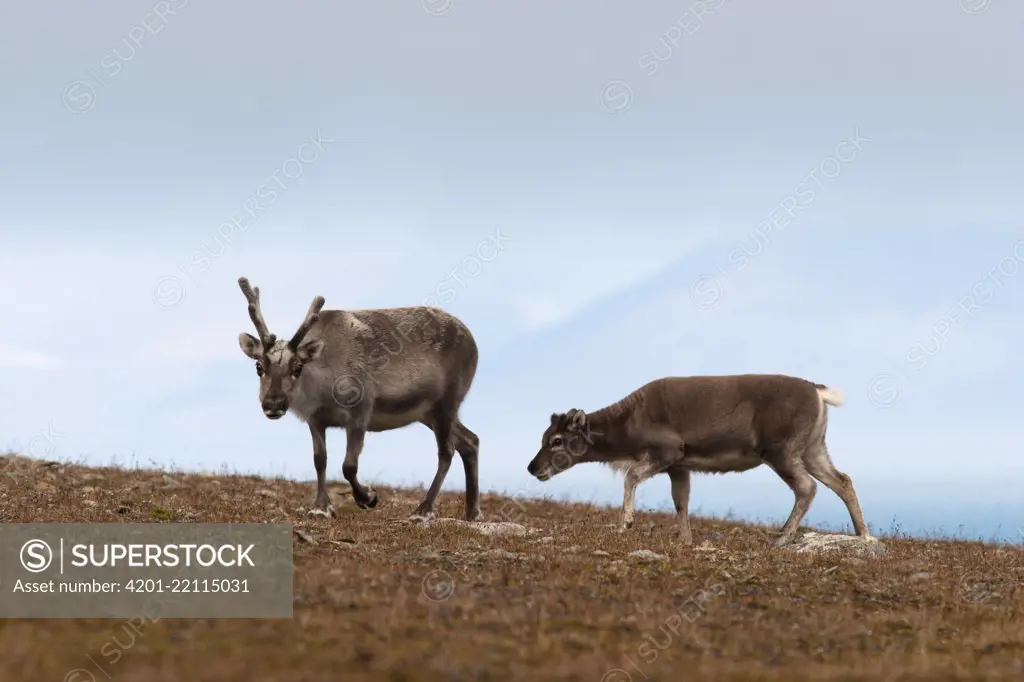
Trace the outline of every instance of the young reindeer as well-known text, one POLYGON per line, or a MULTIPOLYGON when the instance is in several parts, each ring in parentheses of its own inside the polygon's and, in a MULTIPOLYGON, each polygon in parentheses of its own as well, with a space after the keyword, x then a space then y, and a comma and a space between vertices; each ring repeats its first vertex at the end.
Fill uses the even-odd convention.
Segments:
POLYGON ((248 311, 259 338, 242 332, 238 340, 243 353, 256 362, 261 406, 266 417, 274 421, 290 411, 309 426, 318 487, 311 514, 336 514, 326 491, 326 429, 332 427, 344 428, 348 439, 342 473, 350 485, 355 503, 363 509, 378 505, 378 493, 360 484, 356 474, 366 432, 387 432, 419 421, 435 433, 439 460, 436 474, 415 515, 433 517, 435 500, 457 450, 463 462, 466 480, 466 519, 472 521, 479 517, 478 488, 478 437, 460 422, 458 411, 474 379, 479 353, 472 334, 460 320, 437 308, 415 307, 351 311, 322 309, 326 300, 318 295, 308 309, 306 317, 290 340, 280 340, 269 332, 260 307, 260 292, 243 276, 237 281, 248 302, 248 311))
POLYGON ((840 393, 821 384, 783 375, 749 375, 674 377, 653 380, 614 404, 588 414, 578 409, 551 416, 551 423, 543 434, 541 447, 526 469, 542 482, 580 462, 601 462, 625 474, 623 527, 632 525, 634 492, 640 482, 660 473, 667 473, 671 480, 672 497, 678 516, 680 537, 686 545, 693 542, 688 513, 691 473, 743 472, 767 463, 791 488, 795 496, 794 506, 775 544, 778 548, 790 542, 816 494, 816 478, 836 493, 845 503, 858 536, 871 540, 851 478, 834 467, 825 444, 828 405, 842 405, 840 393))

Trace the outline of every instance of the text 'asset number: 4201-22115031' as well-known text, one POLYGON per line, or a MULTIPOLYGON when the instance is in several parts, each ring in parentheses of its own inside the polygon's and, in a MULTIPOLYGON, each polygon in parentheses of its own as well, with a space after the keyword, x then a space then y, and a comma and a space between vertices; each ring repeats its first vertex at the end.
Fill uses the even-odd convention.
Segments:
POLYGON ((220 592, 243 593, 249 593, 248 583, 246 579, 180 579, 176 578, 166 582, 160 579, 134 579, 127 582, 125 586, 126 591, 135 592, 160 593, 164 592, 175 593, 216 593, 220 592))

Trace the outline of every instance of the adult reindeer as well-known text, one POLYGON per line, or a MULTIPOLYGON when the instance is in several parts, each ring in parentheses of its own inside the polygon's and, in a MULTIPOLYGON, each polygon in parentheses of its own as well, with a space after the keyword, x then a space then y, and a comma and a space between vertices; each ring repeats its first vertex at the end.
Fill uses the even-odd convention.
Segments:
POLYGON ((775 545, 782 546, 790 542, 816 494, 816 478, 836 493, 845 502, 857 536, 871 540, 851 478, 834 466, 825 443, 829 405, 843 405, 839 391, 789 375, 749 375, 674 377, 653 380, 612 405, 590 413, 577 409, 551 416, 551 423, 542 435, 541 448, 526 468, 542 482, 580 462, 601 462, 625 474, 623 528, 632 525, 634 491, 641 481, 663 472, 671 478, 672 495, 679 519, 680 536, 685 544, 693 544, 688 514, 691 473, 743 472, 766 464, 794 490, 795 503, 775 545))
POLYGON ((326 430, 332 426, 346 430, 347 446, 342 473, 351 486, 354 502, 363 509, 378 505, 378 493, 360 484, 356 474, 366 432, 391 431, 419 421, 435 433, 438 456, 437 473, 415 515, 433 516, 435 501, 457 449, 463 461, 466 479, 466 519, 473 521, 479 516, 478 489, 478 437, 460 422, 458 412, 474 378, 479 353, 472 334, 460 320, 437 308, 411 307, 369 310, 322 310, 326 299, 317 295, 295 334, 287 342, 270 333, 260 307, 260 292, 243 276, 237 281, 248 302, 248 311, 259 337, 242 332, 238 340, 243 353, 256 362, 261 407, 268 419, 277 420, 289 411, 308 424, 313 442, 313 456, 318 486, 312 514, 334 514, 326 489, 326 430))

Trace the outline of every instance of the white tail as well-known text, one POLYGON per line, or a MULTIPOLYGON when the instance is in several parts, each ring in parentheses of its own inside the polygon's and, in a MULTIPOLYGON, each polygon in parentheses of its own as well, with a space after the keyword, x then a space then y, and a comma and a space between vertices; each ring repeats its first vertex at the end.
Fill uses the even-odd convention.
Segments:
POLYGON ((839 390, 827 387, 818 388, 818 394, 825 403, 838 407, 844 404, 843 394, 839 390))

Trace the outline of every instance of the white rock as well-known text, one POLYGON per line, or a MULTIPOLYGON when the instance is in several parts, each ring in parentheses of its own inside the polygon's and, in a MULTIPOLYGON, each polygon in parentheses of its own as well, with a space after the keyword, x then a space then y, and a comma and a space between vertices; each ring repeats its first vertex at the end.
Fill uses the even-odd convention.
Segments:
POLYGON ((873 537, 863 539, 857 536, 842 534, 826 534, 814 532, 807 532, 796 538, 783 548, 800 553, 811 553, 831 551, 849 551, 870 558, 882 556, 887 553, 887 549, 880 541, 873 537))
POLYGON ((644 550, 638 550, 628 554, 629 557, 636 558, 648 561, 663 561, 668 559, 668 557, 646 549, 644 550))
POLYGON ((483 535, 492 536, 524 536, 529 533, 528 529, 522 525, 510 522, 488 522, 474 523, 462 522, 483 535))
POLYGON ((471 522, 460 519, 443 517, 419 522, 422 523, 447 523, 468 528, 486 536, 515 536, 520 537, 541 532, 536 529, 528 529, 520 524, 509 522, 471 522))
POLYGON ((482 553, 481 556, 488 558, 496 558, 517 560, 524 557, 519 554, 502 549, 494 549, 482 553))

